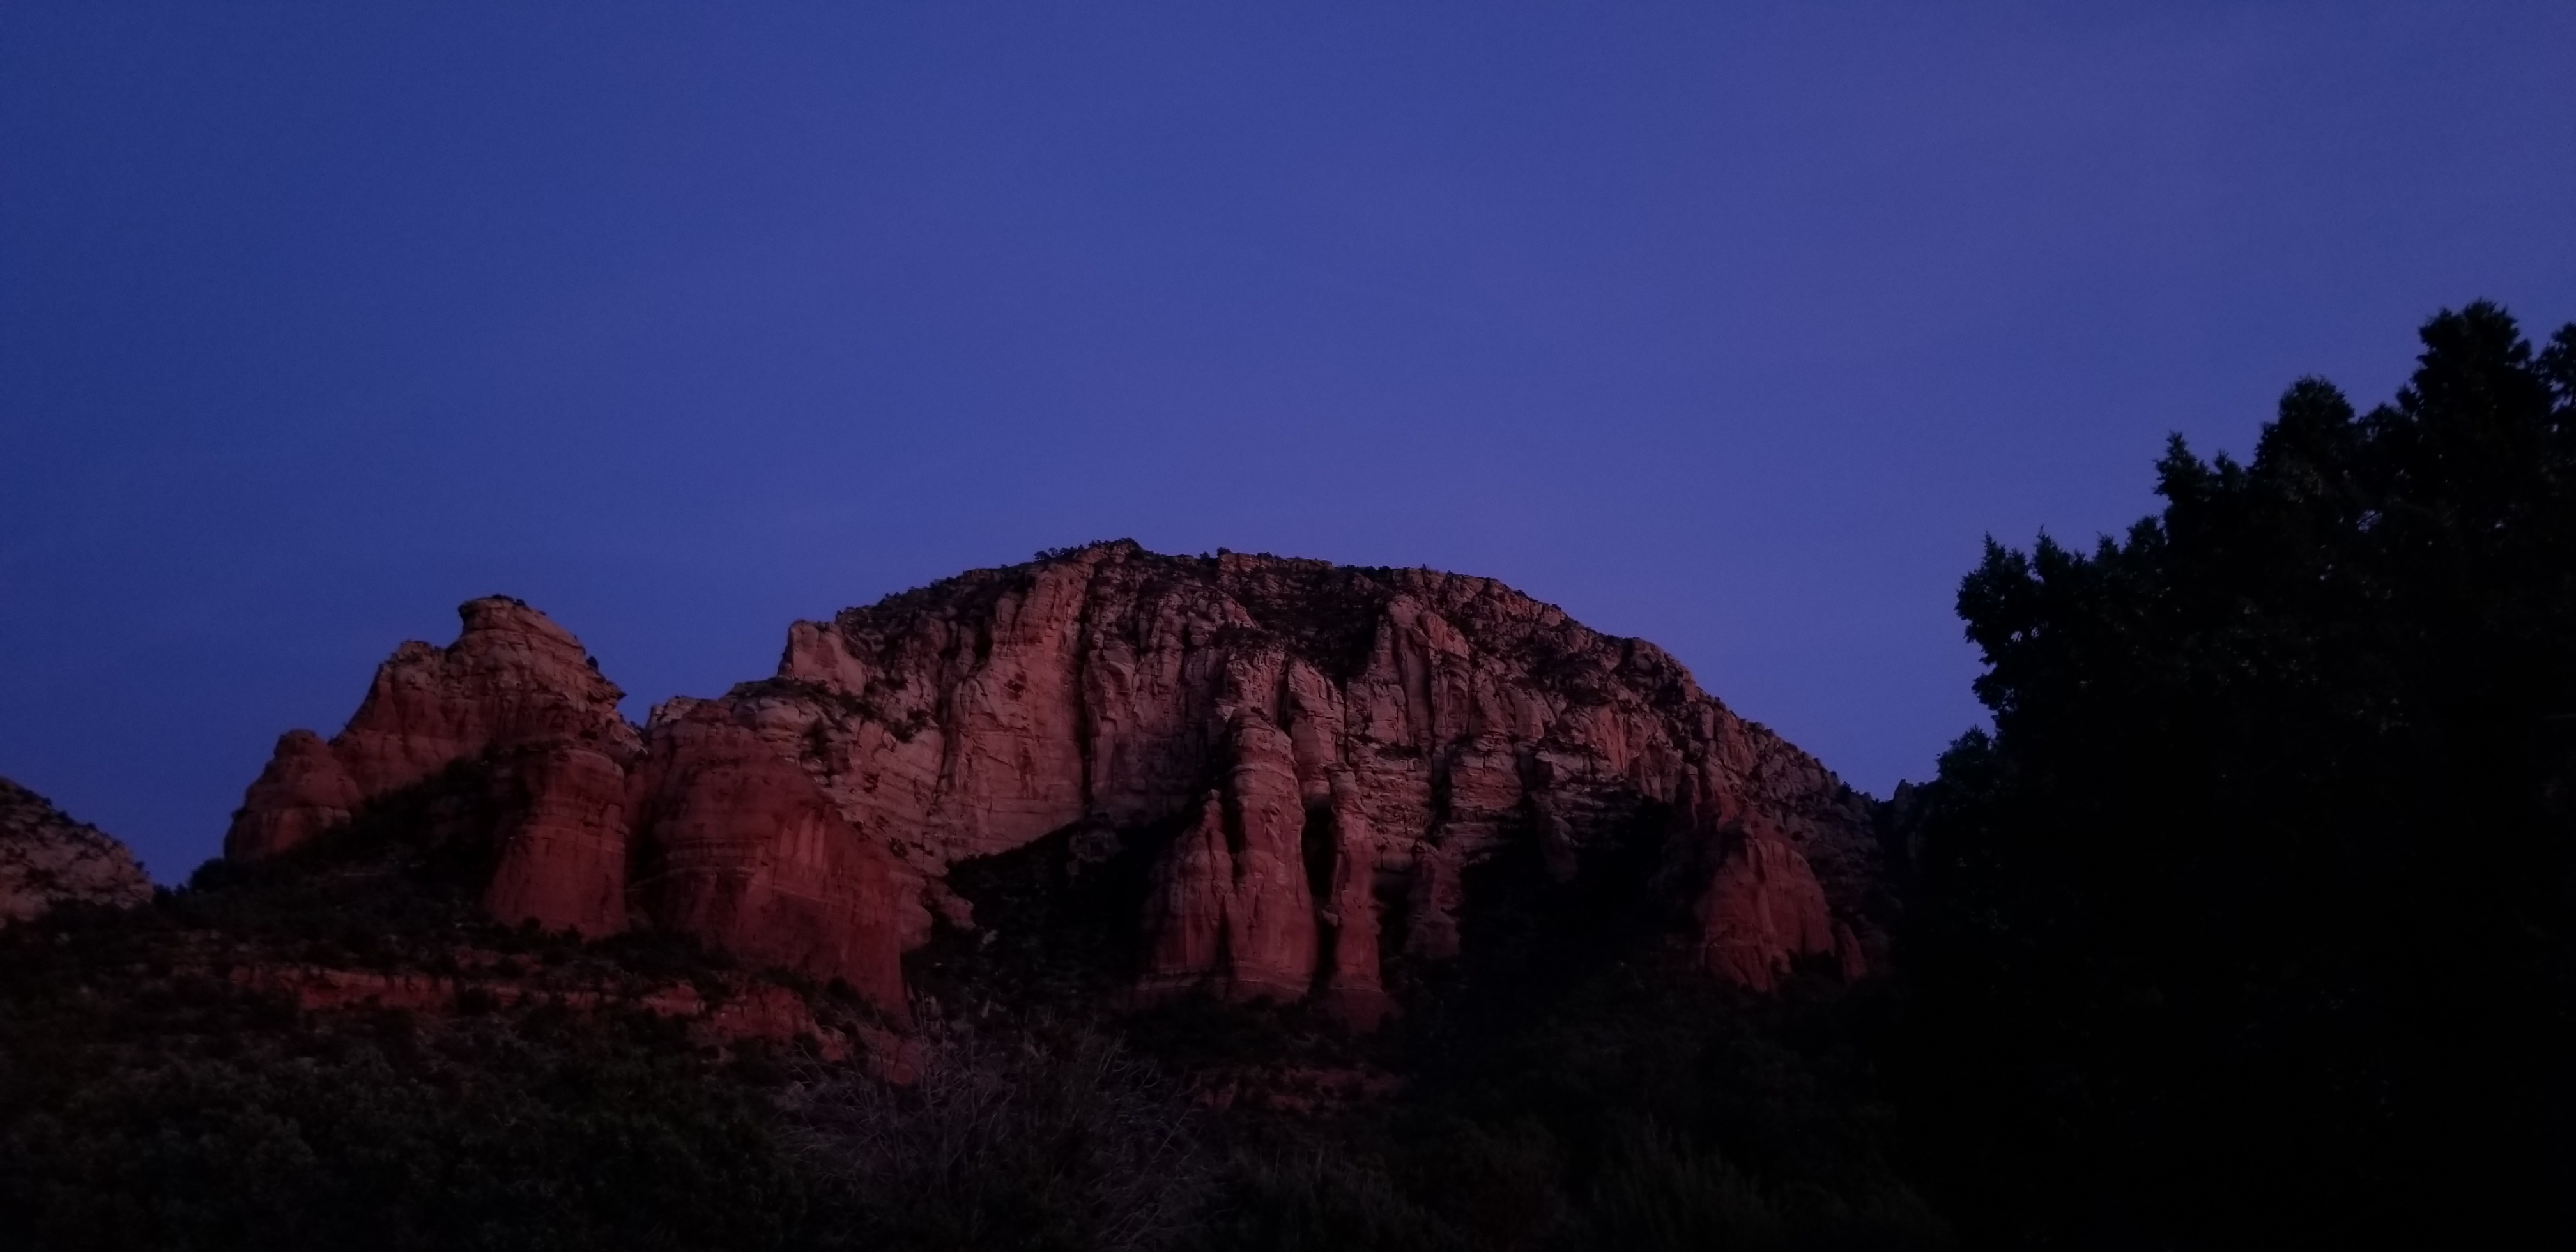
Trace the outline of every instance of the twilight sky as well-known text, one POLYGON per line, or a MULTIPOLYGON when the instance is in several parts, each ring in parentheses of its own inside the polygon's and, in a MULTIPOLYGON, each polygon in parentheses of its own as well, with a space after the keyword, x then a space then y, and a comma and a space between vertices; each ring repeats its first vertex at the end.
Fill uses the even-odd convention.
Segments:
POLYGON ((453 638, 455 603, 494 590, 526 597, 580 635, 643 710, 770 672, 789 622, 1045 547, 1129 535, 1160 551, 1255 550, 1494 575, 1607 630, 1662 642, 1720 696, 1880 795, 1980 718, 1951 594, 1985 536, 2090 538, 2152 508, 2149 467, 2168 431, 2242 452, 2288 382, 2322 373, 2368 405, 2403 379, 2423 317, 2483 295, 2542 330, 2576 316, 2576 5, 1508 4, 135 5, 17 0, 0 9, 0 770, 130 841, 166 882, 207 856, 280 730, 339 727, 396 641, 453 638))

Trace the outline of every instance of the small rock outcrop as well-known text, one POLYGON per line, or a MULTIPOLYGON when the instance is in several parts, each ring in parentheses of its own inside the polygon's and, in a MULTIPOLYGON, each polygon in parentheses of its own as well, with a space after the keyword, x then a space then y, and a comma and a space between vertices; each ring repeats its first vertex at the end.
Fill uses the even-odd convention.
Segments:
MULTIPOLYGON (((805 777, 717 707, 676 702, 650 742, 617 711, 622 692, 601 676, 576 638, 521 601, 491 596, 461 606, 462 632, 452 645, 406 642, 384 663, 350 724, 328 742, 302 729, 283 736, 269 765, 248 790, 226 839, 228 857, 256 861, 291 851, 348 820, 363 807, 468 766, 477 768, 492 827, 445 836, 488 839, 492 866, 483 904, 495 918, 604 937, 646 923, 686 933, 752 962, 846 982, 891 1011, 903 1011, 898 920, 918 908, 918 878, 907 880, 882 848, 860 841, 805 777)), ((926 915, 911 929, 927 934, 926 915)))
POLYGON ((1859 977, 1886 910, 1870 802, 1766 729, 1738 718, 1653 644, 1602 635, 1490 579, 1259 556, 1165 557, 1123 541, 1052 553, 1026 565, 971 573, 791 629, 777 674, 710 700, 671 701, 639 732, 575 639, 517 600, 469 602, 456 644, 403 644, 338 737, 291 732, 247 796, 226 843, 229 855, 256 859, 291 849, 379 798, 468 760, 485 766, 500 817, 487 904, 497 916, 602 934, 639 924, 676 928, 760 962, 842 979, 892 1008, 903 1004, 899 954, 930 937, 933 914, 971 928, 971 906, 947 887, 948 867, 1074 829, 1152 838, 1137 991, 1148 996, 1200 987, 1238 1000, 1309 1000, 1363 1028, 1390 1014, 1389 962, 1452 960, 1468 941, 1478 867, 1517 850, 1566 883, 1610 851, 1648 841, 1677 932, 1711 974, 1760 990, 1809 957, 1859 977))
POLYGON ((378 669, 364 701, 341 732, 326 743, 310 731, 294 730, 282 737, 266 770, 251 786, 226 836, 226 855, 236 859, 258 859, 288 851, 349 818, 360 804, 427 780, 459 762, 527 751, 580 747, 616 761, 633 757, 641 748, 636 733, 617 710, 623 693, 601 675, 576 638, 525 603, 508 597, 485 597, 459 607, 464 629, 445 649, 417 641, 404 643, 378 669))
POLYGON ((150 899, 154 888, 142 867, 125 845, 88 824, 76 821, 41 796, 5 778, 0 778, 0 925, 32 919, 59 903, 76 902, 131 908, 150 899))

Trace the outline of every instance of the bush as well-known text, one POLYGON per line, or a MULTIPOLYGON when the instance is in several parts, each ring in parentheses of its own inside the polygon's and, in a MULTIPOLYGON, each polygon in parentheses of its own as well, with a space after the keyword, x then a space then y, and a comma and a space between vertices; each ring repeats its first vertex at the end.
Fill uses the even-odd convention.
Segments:
POLYGON ((1693 1148, 1687 1141, 1649 1121, 1625 1134, 1589 1188, 1580 1224, 1563 1245, 1568 1248, 1614 1248, 1629 1252, 1693 1252, 1714 1248, 1760 1252, 1815 1249, 1907 1249, 1940 1247, 1948 1241, 1944 1227, 1912 1192, 1894 1184, 1866 1190, 1856 1198, 1804 1184, 1770 1185, 1740 1170, 1717 1153, 1693 1148))
POLYGON ((1195 1234, 1211 1189, 1214 1167, 1194 1136, 1194 1115, 1178 1084, 1106 1036, 1087 1029, 1050 1029, 1043 1023, 1035 1030, 997 1035, 958 1030, 924 1039, 916 1056, 917 1080, 907 1089, 843 1070, 813 1070, 785 1102, 798 1159, 834 1208, 826 1236, 850 1246, 955 1249, 1151 1250, 1195 1234))
POLYGON ((555 1025, 477 1020, 422 1039, 406 1016, 386 1015, 344 1031, 98 1040, 80 1056, 97 1064, 30 1074, 11 1062, 0 1114, 0 1202, 17 1248, 348 1249, 775 1247, 786 1241, 803 1205, 755 1101, 704 1074, 658 1023, 555 1025))

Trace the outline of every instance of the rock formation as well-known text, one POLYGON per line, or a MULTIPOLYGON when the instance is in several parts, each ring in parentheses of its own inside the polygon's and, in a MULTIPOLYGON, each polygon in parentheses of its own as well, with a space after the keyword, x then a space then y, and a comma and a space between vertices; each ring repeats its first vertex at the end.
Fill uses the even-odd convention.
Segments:
POLYGON ((596 936, 618 933, 628 927, 628 867, 632 838, 627 768, 633 757, 577 743, 547 743, 521 749, 504 756, 494 780, 503 816, 496 838, 496 861, 484 903, 495 917, 506 922, 533 920, 550 929, 569 929, 596 936))
POLYGON ((1201 984, 1242 999, 1291 999, 1318 992, 1342 1015, 1372 1021, 1387 1009, 1381 968, 1395 954, 1436 962, 1458 954, 1469 871, 1517 840, 1531 840, 1559 879, 1574 877, 1590 851, 1664 812, 1667 874, 1690 902, 1706 967, 1740 984, 1767 989, 1798 957, 1827 957, 1851 974, 1864 970, 1881 878, 1867 801, 1765 729, 1738 719, 1652 644, 1603 636, 1489 579, 1233 554, 1174 559, 1118 542, 1053 554, 1031 565, 977 572, 792 629, 777 678, 736 688, 724 702, 813 780, 857 829, 934 887, 952 861, 1004 851, 1079 822, 1133 828, 1178 821, 1148 895, 1145 991, 1201 984))
POLYGON ((639 900, 654 919, 756 963, 840 977, 885 1005, 902 1005, 899 934, 907 907, 892 858, 857 834, 792 762, 776 755, 719 705, 675 700, 655 713, 648 757, 635 773, 633 822, 647 837, 640 853, 639 900))
POLYGON ((492 870, 483 901, 497 919, 604 936, 644 921, 687 933, 747 960, 846 982, 891 1010, 902 1011, 897 921, 920 907, 896 885, 907 880, 884 849, 857 839, 811 783, 713 705, 696 711, 677 701, 650 746, 616 708, 622 693, 599 674, 577 639, 520 601, 490 596, 461 606, 462 633, 448 648, 405 642, 382 667, 348 727, 327 743, 301 729, 282 737, 270 765, 251 786, 227 836, 227 856, 250 861, 289 852, 351 818, 363 807, 466 766, 480 770, 495 827, 447 835, 489 840, 492 870))
POLYGON ((0 777, 0 925, 29 920, 58 903, 78 902, 130 907, 151 899, 153 887, 144 870, 122 843, 87 824, 73 820, 40 795, 0 777))
POLYGON ((1847 970, 1865 967, 1855 941, 1846 941, 1847 926, 1836 919, 1806 860, 1787 842, 1772 835, 1747 833, 1728 850, 1694 912, 1701 927, 1703 962, 1711 971, 1756 990, 1772 990, 1778 974, 1797 955, 1835 951, 1847 970))
POLYGON ((404 643, 378 670, 366 697, 343 731, 326 744, 307 730, 283 735, 268 767, 252 785, 226 837, 226 854, 237 859, 256 859, 287 851, 350 817, 360 803, 417 784, 458 763, 525 749, 580 745, 618 760, 633 756, 641 745, 616 707, 623 693, 601 675, 576 638, 521 601, 489 596, 459 607, 464 629, 455 643, 443 649, 418 641, 404 643))
POLYGON ((1144 994, 1200 986, 1237 999, 1305 999, 1363 1026, 1392 1010, 1384 973, 1390 960, 1446 961, 1461 952, 1477 867, 1518 848, 1568 882, 1607 849, 1651 838, 1660 881, 1710 972, 1760 990, 1807 956, 1859 974, 1882 907, 1868 802, 1769 731, 1736 717, 1652 644, 1602 635, 1490 579, 1253 556, 1167 557, 1119 541, 968 574, 790 630, 778 673, 709 701, 673 701, 639 734, 573 638, 514 600, 469 603, 461 638, 447 649, 408 643, 386 664, 351 725, 331 741, 290 733, 247 797, 226 845, 235 857, 272 856, 345 819, 362 804, 469 759, 489 766, 503 817, 488 904, 499 916, 604 933, 632 924, 670 925, 757 960, 842 978, 891 1006, 902 1002, 898 952, 928 938, 934 913, 969 928, 971 909, 944 885, 952 863, 1018 849, 1060 830, 1163 831, 1143 914, 1144 994))

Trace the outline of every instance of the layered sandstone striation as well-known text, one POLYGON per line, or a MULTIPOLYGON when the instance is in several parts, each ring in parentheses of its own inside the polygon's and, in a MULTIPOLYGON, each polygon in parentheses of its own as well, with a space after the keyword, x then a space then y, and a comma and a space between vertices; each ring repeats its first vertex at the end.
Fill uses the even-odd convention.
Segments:
POLYGON ((151 899, 153 887, 141 866, 122 843, 90 825, 72 819, 40 795, 0 777, 0 925, 28 920, 60 903, 73 902, 130 907, 151 899))
POLYGON ((384 663, 349 725, 327 743, 308 731, 289 732, 248 792, 226 838, 227 856, 254 861, 291 851, 350 819, 365 805, 467 770, 495 819, 488 829, 438 832, 440 837, 484 840, 492 864, 484 904, 499 919, 604 936, 644 923, 679 930, 751 961, 845 981, 889 1009, 903 1009, 896 921, 914 900, 899 889, 901 870, 880 846, 857 839, 806 777, 726 718, 724 709, 675 707, 650 742, 618 712, 619 689, 602 677, 576 638, 519 600, 491 596, 461 606, 462 632, 448 647, 406 642, 384 663))
POLYGON ((899 959, 906 912, 919 910, 917 881, 903 878, 880 846, 863 840, 805 776, 717 704, 675 700, 654 713, 647 756, 635 773, 633 821, 648 836, 642 845, 639 902, 654 919, 754 962, 836 975, 883 1004, 900 1005, 903 997, 899 959))
POLYGON ((1861 974, 1883 905, 1869 802, 1766 729, 1738 718, 1651 643, 1603 635, 1489 579, 1258 556, 1168 557, 1123 541, 1048 554, 1031 564, 971 573, 791 629, 777 674, 709 701, 672 701, 640 732, 615 714, 618 696, 570 636, 515 600, 476 600, 448 649, 408 643, 385 666, 351 725, 331 741, 291 733, 246 799, 227 850, 251 858, 291 849, 375 799, 468 760, 488 766, 501 817, 488 905, 499 915, 602 934, 640 923, 678 928, 761 962, 844 978, 889 1005, 901 1004, 899 953, 928 939, 934 914, 971 929, 971 907, 945 887, 951 864, 1019 849, 1057 831, 1109 831, 1151 849, 1137 989, 1148 995, 1199 987, 1245 1001, 1307 999, 1363 1027, 1387 1015, 1390 961, 1446 962, 1470 941, 1477 868, 1514 851, 1569 882, 1611 849, 1648 845, 1677 927, 1710 972, 1759 990, 1806 957, 1861 974))
POLYGON ((1881 878, 1868 804, 1808 756, 1704 694, 1681 665, 1650 643, 1602 635, 1492 580, 1421 570, 1362 569, 1262 556, 1164 557, 1123 542, 1058 553, 1026 566, 975 572, 824 621, 795 623, 776 679, 741 686, 724 701, 817 784, 856 829, 934 885, 953 861, 1008 850, 1070 825, 1177 826, 1148 892, 1145 991, 1204 985, 1242 999, 1321 998, 1345 1017, 1372 1021, 1388 1009, 1382 971, 1391 955, 1439 961, 1459 953, 1470 871, 1509 847, 1533 846, 1559 879, 1578 875, 1590 852, 1649 823, 1707 969, 1764 989, 1801 957, 1829 958, 1853 975, 1865 970, 1881 878))
POLYGON ((600 674, 576 638, 521 600, 488 596, 460 606, 463 628, 456 642, 443 649, 418 641, 404 643, 379 667, 367 695, 344 729, 327 743, 305 729, 281 737, 269 766, 251 786, 226 836, 226 854, 237 859, 258 859, 290 850, 349 818, 361 803, 422 782, 459 763, 499 754, 579 747, 619 760, 635 755, 641 744, 617 708, 623 693, 600 674))

